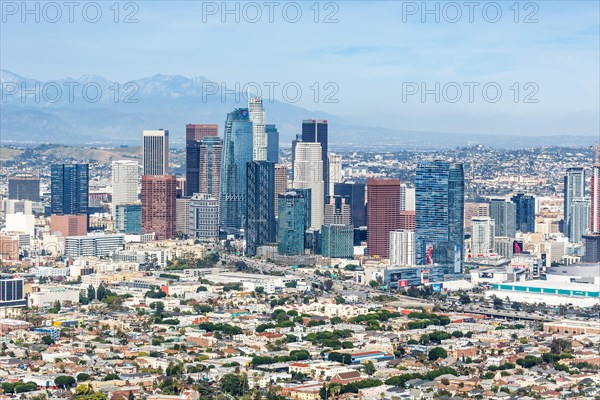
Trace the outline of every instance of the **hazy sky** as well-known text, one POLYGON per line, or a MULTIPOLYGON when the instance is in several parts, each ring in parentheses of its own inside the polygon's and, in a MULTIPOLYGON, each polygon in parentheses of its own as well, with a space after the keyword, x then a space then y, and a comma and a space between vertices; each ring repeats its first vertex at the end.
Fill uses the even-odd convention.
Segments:
POLYGON ((1 50, 0 58, 2 68, 21 75, 45 80, 95 74, 120 82, 161 73, 205 77, 231 87, 257 81, 267 91, 266 82, 278 82, 274 97, 282 99, 282 85, 296 83, 303 91, 297 104, 310 110, 320 110, 346 117, 358 124, 427 131, 522 134, 599 134, 600 9, 597 1, 549 1, 527 2, 473 2, 473 9, 462 2, 427 2, 426 6, 432 13, 424 14, 424 2, 376 1, 300 2, 274 2, 273 22, 269 21, 269 5, 264 2, 228 2, 227 6, 233 13, 222 15, 223 2, 177 1, 120 2, 118 17, 111 2, 81 2, 73 11, 73 23, 69 22, 69 9, 58 1, 63 16, 58 19, 52 6, 42 10, 42 3, 28 3, 32 10, 38 4, 40 22, 35 22, 36 12, 24 14, 20 2, 2 1, 1 50), (96 17, 95 3, 103 11, 98 23, 87 22, 96 17), (130 13, 137 22, 123 23, 130 13), (423 99, 420 92, 424 88, 432 91, 423 99), (326 94, 338 103, 326 102, 326 94), (303 14, 296 18, 297 4, 303 14), (316 86, 321 89, 315 102, 316 86), (263 15, 256 18, 258 8, 263 15))

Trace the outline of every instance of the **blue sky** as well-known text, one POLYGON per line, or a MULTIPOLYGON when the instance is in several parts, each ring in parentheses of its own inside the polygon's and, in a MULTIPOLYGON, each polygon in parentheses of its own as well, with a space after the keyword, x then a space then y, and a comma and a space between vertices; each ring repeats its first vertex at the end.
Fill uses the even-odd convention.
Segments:
MULTIPOLYGON (((297 104, 310 110, 318 110, 344 116, 356 124, 411 130, 492 134, 568 134, 599 135, 600 10, 598 1, 544 1, 519 3, 519 22, 515 23, 514 1, 479 2, 471 24, 463 1, 457 2, 463 15, 456 23, 447 22, 455 15, 446 2, 427 2, 427 8, 440 7, 440 23, 430 14, 421 22, 423 2, 377 1, 319 2, 319 23, 314 22, 313 2, 301 2, 302 18, 295 24, 283 19, 282 8, 291 2, 281 1, 270 24, 264 2, 257 2, 264 15, 258 23, 245 22, 242 13, 238 24, 230 14, 223 23, 220 15, 203 15, 203 8, 222 7, 222 2, 178 1, 137 1, 136 24, 114 23, 110 2, 100 2, 103 14, 98 23, 84 22, 81 10, 75 9, 75 23, 69 23, 65 14, 57 23, 35 22, 30 15, 24 24, 19 15, 7 15, 5 5, 0 40, 2 68, 24 76, 46 80, 94 73, 121 82, 160 73, 204 77, 232 86, 249 82, 297 82, 304 94, 297 104), (442 98, 438 104, 430 94, 423 103, 419 94, 402 99, 403 90, 413 83, 432 89, 438 81, 441 87, 455 81, 463 90, 461 99, 454 104, 442 98), (484 99, 480 87, 491 82, 502 89, 500 101, 493 103, 484 99), (339 88, 335 103, 324 103, 324 84, 334 82, 339 88), (467 101, 467 88, 463 82, 478 82, 473 103, 467 101), (486 22, 482 9, 487 6, 487 18, 494 18, 495 4, 500 6, 502 15, 496 23, 486 22), (310 88, 315 81, 322 88, 317 103, 310 88), (323 23, 325 16, 334 11, 338 23, 323 23), (533 93, 537 103, 523 103, 524 96, 533 93), (531 13, 538 23, 523 23, 526 16, 531 13), (514 103, 515 83, 519 89, 519 101, 514 103), (416 14, 403 15, 403 11, 413 11, 417 7, 416 14)), ((134 9, 120 10, 119 21, 134 9)))

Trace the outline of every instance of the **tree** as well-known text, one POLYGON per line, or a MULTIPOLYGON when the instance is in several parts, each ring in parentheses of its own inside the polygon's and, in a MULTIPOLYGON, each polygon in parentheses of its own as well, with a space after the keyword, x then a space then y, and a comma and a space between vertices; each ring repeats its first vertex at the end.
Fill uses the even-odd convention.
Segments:
POLYGON ((364 365, 364 372, 370 376, 374 374, 376 371, 376 369, 373 363, 369 359, 364 365))
POLYGON ((91 301, 96 299, 96 292, 95 288, 91 285, 89 285, 87 291, 87 297, 88 301, 91 301))
POLYGON ((71 376, 63 375, 57 377, 54 381, 56 386, 63 389, 67 389, 72 387, 76 382, 75 378, 71 376))
POLYGON ((100 284, 96 292, 96 296, 99 301, 102 301, 106 296, 106 289, 103 284, 100 284))
POLYGON ((494 309, 500 309, 503 305, 503 300, 497 297, 494 297, 493 299, 493 303, 494 309))
POLYGON ((205 292, 209 290, 204 286, 199 286, 196 291, 197 293, 201 292, 205 292))
POLYGON ((330 291, 332 289, 333 285, 333 281, 330 279, 326 279, 324 283, 324 287, 326 291, 330 291))
POLYGON ((469 295, 465 293, 463 295, 462 293, 459 299, 462 304, 467 304, 471 303, 471 300, 469 295))
POLYGON ((256 292, 254 293, 261 295, 265 293, 264 287, 256 287, 254 291, 256 292))
POLYGON ((118 380, 120 379, 119 375, 118 375, 114 373, 109 373, 104 377, 104 381, 118 380))
POLYGON ((249 389, 248 380, 246 374, 239 375, 231 373, 223 376, 219 383, 220 388, 224 391, 228 393, 233 396, 243 396, 249 389))
POLYGON ((51 345, 55 343, 55 340, 51 337, 48 335, 43 335, 41 339, 43 343, 47 345, 51 345))
POLYGON ((79 373, 76 377, 78 382, 90 381, 90 375, 86 373, 79 373))
POLYGON ((441 358, 444 359, 448 357, 447 351, 444 349, 440 347, 436 347, 432 349, 431 349, 428 354, 428 358, 430 361, 434 361, 441 358))
POLYGON ((369 285, 373 288, 377 288, 379 285, 377 281, 375 280, 371 280, 369 283, 369 285))

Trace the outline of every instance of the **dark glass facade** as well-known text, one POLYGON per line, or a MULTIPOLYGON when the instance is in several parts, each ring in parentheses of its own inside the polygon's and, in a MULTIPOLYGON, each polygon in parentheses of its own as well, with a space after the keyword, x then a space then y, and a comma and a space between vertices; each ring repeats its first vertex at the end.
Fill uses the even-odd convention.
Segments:
POLYGON ((21 174, 8 178, 8 183, 9 199, 20 200, 40 201, 40 179, 32 175, 21 174))
POLYGON ((276 127, 276 125, 272 124, 266 124, 265 128, 267 136, 267 161, 275 163, 279 163, 279 133, 276 127))
POLYGON ((24 293, 24 283, 23 279, 18 279, 6 278, 0 277, 0 308, 5 307, 24 307, 27 305, 27 301, 26 297, 24 293))
POLYGON ((516 208, 516 229, 524 233, 531 232, 535 232, 535 199, 533 196, 520 193, 511 198, 511 201, 515 204, 516 208))
POLYGON ((430 265, 437 264, 445 266, 448 273, 462 273, 463 257, 464 225, 464 174, 462 164, 456 164, 440 161, 418 162, 415 181, 415 193, 416 209, 415 232, 416 261, 418 265, 430 265))
POLYGON ((89 169, 88 164, 56 164, 51 166, 51 214, 87 214, 89 210, 88 208, 89 184, 89 169))
POLYGON ((346 182, 342 183, 334 183, 334 193, 336 196, 349 197, 350 199, 351 216, 352 224, 356 227, 365 226, 367 225, 366 216, 365 193, 365 183, 346 182))
POLYGON ((275 180, 274 163, 266 161, 252 161, 247 163, 247 191, 246 230, 246 255, 251 256, 256 255, 256 251, 259 246, 276 241, 275 206, 274 198, 275 194, 275 180))
POLYGON ((247 163, 253 159, 252 123, 250 121, 247 107, 235 110, 227 115, 224 132, 220 190, 221 206, 221 226, 226 231, 237 231, 245 226, 246 208, 247 174, 247 163))

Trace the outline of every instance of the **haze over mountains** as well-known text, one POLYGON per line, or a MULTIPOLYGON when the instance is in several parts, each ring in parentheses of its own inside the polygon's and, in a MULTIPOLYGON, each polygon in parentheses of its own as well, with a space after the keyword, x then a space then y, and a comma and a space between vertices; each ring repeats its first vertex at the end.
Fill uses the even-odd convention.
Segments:
MULTIPOLYGON (((23 144, 54 143, 76 145, 139 145, 142 129, 170 129, 172 146, 183 146, 185 123, 218 123, 221 135, 226 114, 236 107, 246 107, 246 94, 228 94, 224 100, 220 93, 203 95, 203 91, 210 80, 201 76, 190 78, 174 75, 157 75, 118 85, 100 76, 86 75, 76 79, 67 78, 46 82, 20 76, 2 69, 0 77, 2 106, 0 126, 2 144, 23 144), (89 88, 84 95, 83 87, 89 88), (22 87, 29 92, 21 92, 22 87)), ((530 136, 454 134, 406 131, 378 127, 358 126, 339 116, 302 108, 285 102, 264 100, 268 123, 276 124, 280 132, 280 143, 285 147, 300 131, 301 121, 308 118, 327 119, 330 123, 330 142, 333 148, 343 149, 376 148, 440 148, 475 144, 511 148, 538 146, 589 146, 599 138, 592 136, 530 136)))

